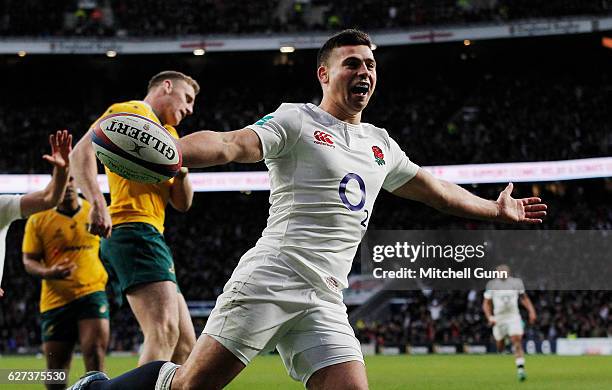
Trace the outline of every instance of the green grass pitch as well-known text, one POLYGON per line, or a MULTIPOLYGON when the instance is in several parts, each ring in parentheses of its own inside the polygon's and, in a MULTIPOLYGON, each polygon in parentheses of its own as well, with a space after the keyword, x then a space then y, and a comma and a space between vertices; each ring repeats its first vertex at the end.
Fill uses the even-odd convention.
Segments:
MULTIPOLYGON (((391 390, 395 389, 434 390, 508 390, 512 389, 529 390, 612 390, 612 356, 583 356, 573 357, 551 356, 527 356, 526 363, 528 378, 526 382, 520 383, 516 379, 513 357, 509 355, 461 355, 451 356, 437 355, 419 356, 402 355, 398 356, 372 356, 366 358, 367 370, 371 389, 391 390)), ((258 358, 231 384, 226 388, 236 390, 280 390, 303 389, 302 385, 291 380, 287 375, 279 356, 264 356, 258 358)), ((44 362, 41 358, 31 357, 5 357, 0 357, 0 368, 5 369, 44 368, 44 362)), ((136 358, 128 357, 107 357, 107 371, 112 377, 136 366, 136 358)), ((70 385, 84 372, 81 358, 75 357, 70 377, 70 385)), ((0 384, 0 390, 11 390, 43 389, 43 385, 14 385, 0 384)))

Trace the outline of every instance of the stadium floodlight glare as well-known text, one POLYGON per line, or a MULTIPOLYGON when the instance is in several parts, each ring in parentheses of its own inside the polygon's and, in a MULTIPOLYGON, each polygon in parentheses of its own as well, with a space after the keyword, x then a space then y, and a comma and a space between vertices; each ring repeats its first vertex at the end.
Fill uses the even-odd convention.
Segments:
POLYGON ((465 39, 463 42, 463 43, 465 46, 469 46, 471 45, 471 41, 469 39, 465 39))
POLYGON ((17 51, 19 52, 17 53, 19 57, 25 57, 27 53, 27 52, 23 50, 19 50, 21 51, 17 51))
POLYGON ((106 52, 106 56, 110 58, 113 58, 117 56, 117 52, 113 50, 109 50, 106 52))
POLYGON ((193 50, 193 54, 197 56, 201 56, 205 54, 205 50, 201 48, 198 48, 193 50))
POLYGON ((295 51, 295 47, 291 46, 284 46, 280 47, 280 52, 283 53, 293 53, 295 51))

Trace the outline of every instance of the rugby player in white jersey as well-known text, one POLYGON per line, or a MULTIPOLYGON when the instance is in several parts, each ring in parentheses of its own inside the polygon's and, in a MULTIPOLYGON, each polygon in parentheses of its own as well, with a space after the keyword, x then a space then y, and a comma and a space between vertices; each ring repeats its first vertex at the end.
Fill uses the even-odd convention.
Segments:
POLYGON ((488 282, 484 293, 483 308, 486 318, 492 328, 498 352, 503 352, 505 347, 505 338, 509 336, 512 343, 518 379, 523 382, 526 378, 524 352, 522 345, 523 327, 523 322, 519 311, 518 300, 528 311, 529 324, 533 324, 536 320, 536 313, 533 305, 525 291, 524 285, 522 280, 518 278, 510 277, 510 268, 504 264, 496 268, 499 271, 505 271, 508 278, 503 278, 495 279, 488 282))
POLYGON ((324 92, 320 106, 309 104, 282 104, 277 110, 244 129, 225 133, 202 131, 180 138, 184 166, 203 167, 231 162, 256 162, 264 159, 269 170, 271 190, 268 224, 257 244, 243 256, 220 296, 203 332, 189 358, 181 368, 171 363, 154 362, 112 380, 103 380, 103 373, 92 373, 75 384, 72 389, 219 389, 228 384, 257 354, 277 348, 290 376, 311 389, 367 389, 368 385, 360 346, 349 324, 341 290, 346 287, 352 260, 370 219, 373 204, 381 188, 403 197, 420 201, 452 214, 498 221, 522 223, 540 223, 546 208, 538 198, 511 199, 512 184, 502 192, 497 201, 481 199, 453 184, 436 179, 410 161, 385 130, 362 122, 361 115, 376 87, 376 65, 368 35, 357 30, 346 30, 329 39, 319 51, 317 75, 324 92))
MULTIPOLYGON (((0 283, 2 279, 4 266, 6 247, 6 236, 11 223, 17 219, 26 218, 35 213, 55 207, 63 198, 69 176, 69 154, 71 150, 72 140, 72 136, 65 130, 59 131, 54 135, 50 135, 49 140, 52 150, 51 154, 42 157, 54 166, 52 179, 43 190, 30 193, 23 195, 0 195, 0 283)), ((0 297, 4 296, 4 291, 0 288, 0 297)))

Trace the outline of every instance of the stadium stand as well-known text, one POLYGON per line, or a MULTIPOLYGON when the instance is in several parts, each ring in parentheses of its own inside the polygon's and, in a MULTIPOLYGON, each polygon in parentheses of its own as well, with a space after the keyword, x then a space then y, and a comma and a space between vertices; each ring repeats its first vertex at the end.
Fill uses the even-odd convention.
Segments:
POLYGON ((32 0, 5 0, 0 5, 0 14, 4 15, 0 23, 0 31, 3 36, 31 36, 42 37, 65 36, 115 36, 124 37, 179 36, 201 34, 240 34, 329 30, 356 27, 369 30, 407 28, 422 26, 484 22, 492 23, 522 19, 587 15, 608 15, 611 10, 607 2, 593 0, 517 1, 503 0, 495 1, 463 0, 409 1, 390 0, 380 1, 368 0, 360 2, 319 0, 267 0, 246 3, 210 0, 196 2, 183 0, 170 3, 159 0, 104 0, 78 2, 73 0, 64 0, 51 3, 32 0), (151 18, 150 15, 164 15, 164 18, 151 18))

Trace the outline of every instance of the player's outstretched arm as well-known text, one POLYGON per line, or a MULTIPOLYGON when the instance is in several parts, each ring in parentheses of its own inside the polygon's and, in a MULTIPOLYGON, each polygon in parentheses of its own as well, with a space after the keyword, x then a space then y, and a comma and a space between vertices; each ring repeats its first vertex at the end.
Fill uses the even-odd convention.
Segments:
POLYGON ((541 202, 540 198, 534 197, 518 199, 512 198, 513 183, 510 183, 500 194, 496 201, 488 200, 479 197, 453 183, 437 179, 423 169, 420 169, 415 177, 393 192, 397 196, 422 202, 443 212, 458 216, 507 223, 519 223, 534 224, 541 223, 546 214, 547 206, 541 202))
POLYGON ((536 312, 534 307, 530 299, 526 293, 525 293, 521 295, 520 303, 526 308, 527 312, 528 310, 529 322, 530 324, 534 324, 537 318, 536 312))
POLYGON ((79 141, 70 155, 73 167, 72 173, 77 185, 81 190, 86 199, 90 202, 92 206, 89 217, 90 223, 90 233, 98 235, 102 237, 110 237, 112 226, 110 215, 107 209, 106 201, 97 181, 97 164, 94 150, 91 141, 92 130, 89 130, 79 141))
POLYGON ((65 191, 69 176, 69 157, 72 147, 72 137, 67 130, 63 130, 49 136, 49 142, 51 146, 51 154, 42 156, 45 160, 52 164, 54 168, 51 180, 45 189, 27 194, 22 197, 20 202, 21 214, 24 218, 33 214, 56 206, 62 199, 65 191))
POLYGON ((252 163, 260 161, 263 155, 262 145, 256 133, 248 127, 240 130, 225 132, 199 131, 180 138, 178 142, 182 152, 183 160, 183 165, 192 168, 199 168, 225 164, 233 161, 244 163, 252 163))

